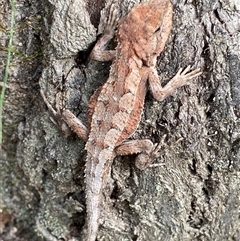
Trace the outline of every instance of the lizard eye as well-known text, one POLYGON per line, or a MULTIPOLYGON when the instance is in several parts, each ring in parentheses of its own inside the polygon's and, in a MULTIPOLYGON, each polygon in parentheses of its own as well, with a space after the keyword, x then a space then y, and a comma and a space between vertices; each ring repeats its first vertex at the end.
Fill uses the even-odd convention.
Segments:
POLYGON ((156 33, 160 31, 160 27, 158 27, 155 31, 154 33, 156 33))

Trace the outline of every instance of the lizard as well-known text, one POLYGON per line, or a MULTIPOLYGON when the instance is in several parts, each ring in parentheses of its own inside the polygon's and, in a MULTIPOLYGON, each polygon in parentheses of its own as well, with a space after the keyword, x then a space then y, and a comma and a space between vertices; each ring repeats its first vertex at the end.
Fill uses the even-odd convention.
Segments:
POLYGON ((108 23, 102 37, 98 41, 92 51, 90 57, 96 60, 103 61, 113 60, 108 79, 102 86, 98 88, 90 99, 88 107, 88 129, 69 109, 54 110, 41 89, 40 91, 44 101, 52 113, 60 118, 61 125, 65 124, 82 139, 86 142, 85 148, 87 152, 85 171, 85 183, 87 219, 87 241, 95 241, 97 236, 101 207, 100 209, 103 188, 111 165, 114 159, 118 155, 124 155, 137 154, 136 161, 136 166, 142 170, 149 166, 151 162, 159 156, 159 143, 152 143, 149 139, 137 140, 128 140, 138 127, 144 107, 144 101, 148 87, 156 100, 161 101, 173 93, 179 87, 190 84, 190 80, 202 74, 200 67, 191 71, 190 65, 185 69, 180 68, 176 75, 163 87, 161 85, 155 66, 156 66, 157 58, 163 50, 171 30, 172 26, 172 21, 173 7, 170 0, 151 0, 147 2, 137 5, 124 17, 117 21, 117 13, 113 9, 110 11, 108 23), (118 44, 115 50, 105 50, 109 42, 114 36, 117 22, 118 24, 116 36, 118 44))

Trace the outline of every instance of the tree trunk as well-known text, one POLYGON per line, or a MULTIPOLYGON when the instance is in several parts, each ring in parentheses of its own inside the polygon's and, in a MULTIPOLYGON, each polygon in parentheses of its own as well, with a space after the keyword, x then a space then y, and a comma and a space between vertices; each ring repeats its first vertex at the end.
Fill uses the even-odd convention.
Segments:
MULTIPOLYGON (((174 95, 161 102, 155 101, 150 93, 147 94, 144 112, 141 123, 133 138, 149 138, 155 143, 166 135, 160 158, 155 162, 156 166, 140 171, 134 166, 134 156, 119 157, 115 158, 106 187, 103 191, 102 212, 98 240, 110 241, 129 240, 149 241, 164 240, 168 241, 179 240, 189 241, 196 240, 240 240, 240 177, 240 46, 240 0, 198 1, 173 1, 174 10, 173 21, 173 28, 167 44, 158 61, 159 76, 164 85, 173 77, 179 68, 191 65, 202 68, 203 74, 188 86, 178 89, 174 95)), ((16 20, 14 40, 14 46, 17 51, 13 57, 4 105, 4 141, 1 153, 1 184, 0 223, 0 240, 84 240, 86 214, 85 210, 84 173, 85 157, 84 142, 72 134, 66 137, 50 119, 50 114, 39 93, 39 87, 43 90, 51 104, 55 106, 57 93, 64 89, 65 96, 62 104, 73 111, 80 119, 85 121, 88 100, 96 88, 106 81, 110 63, 101 63, 87 60, 88 51, 96 39, 96 28, 99 24, 99 34, 103 31, 111 2, 78 0, 65 1, 61 0, 25 1, 16 1, 16 20)), ((4 1, 1 5, 1 12, 5 11, 1 18, 2 26, 9 26, 10 6, 4 1)), ((139 1, 125 0, 119 3, 123 16, 139 1)), ((7 34, 1 31, 1 46, 7 46, 7 34)), ((3 61, 6 62, 6 53, 2 50, 3 61)))

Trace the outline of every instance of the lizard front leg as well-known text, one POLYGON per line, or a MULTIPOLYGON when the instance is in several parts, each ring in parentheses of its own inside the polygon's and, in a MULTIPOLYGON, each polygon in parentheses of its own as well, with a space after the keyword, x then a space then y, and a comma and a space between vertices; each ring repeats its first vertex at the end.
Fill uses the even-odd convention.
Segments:
POLYGON ((102 37, 98 40, 93 49, 90 55, 90 58, 99 61, 111 61, 116 55, 116 51, 114 50, 106 50, 106 48, 111 39, 114 37, 115 31, 119 17, 118 11, 115 5, 113 4, 111 7, 109 14, 110 14, 108 20, 107 24, 102 37))
POLYGON ((194 70, 190 72, 188 71, 192 68, 189 65, 187 68, 183 70, 184 69, 180 68, 176 75, 163 87, 162 87, 156 70, 152 68, 150 68, 150 72, 148 78, 149 85, 154 98, 160 101, 164 100, 164 99, 170 95, 178 88, 185 85, 188 85, 190 80, 202 74, 201 69, 199 68, 194 70))
MULTIPOLYGON (((53 116, 54 122, 59 128, 66 137, 70 132, 69 128, 78 135, 77 136, 87 142, 89 131, 87 127, 69 110, 65 109, 61 109, 56 106, 56 111, 48 101, 45 95, 41 89, 40 93, 45 103, 53 116)), ((115 31, 119 17, 119 14, 115 5, 113 4, 110 10, 110 15, 103 35, 98 41, 92 51, 90 57, 93 59, 100 61, 109 61, 113 59, 116 55, 115 50, 105 50, 110 40, 114 37, 115 31)), ((101 89, 101 86, 91 98, 89 105, 88 112, 88 121, 90 124, 94 105, 95 105, 98 94, 101 89)))

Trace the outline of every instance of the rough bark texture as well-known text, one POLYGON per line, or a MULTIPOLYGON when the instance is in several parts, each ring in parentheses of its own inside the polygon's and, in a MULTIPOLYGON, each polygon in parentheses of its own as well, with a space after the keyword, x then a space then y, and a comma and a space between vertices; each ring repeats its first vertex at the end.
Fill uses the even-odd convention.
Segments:
MULTIPOLYGON (((145 241, 168 240, 240 240, 240 184, 240 24, 239 20, 240 8, 239 0, 199 1, 172 1, 174 7, 173 29, 166 48, 159 58, 159 75, 164 84, 175 74, 179 67, 185 67, 190 64, 203 69, 204 75, 187 87, 181 88, 171 97, 160 103, 153 100, 151 94, 147 95, 145 110, 140 127, 133 137, 140 138, 149 138, 156 143, 163 135, 167 135, 162 156, 157 162, 163 165, 140 172, 134 165, 134 156, 115 158, 107 186, 104 191, 103 210, 98 240, 140 240, 145 241), (184 139, 180 142, 176 142, 180 138, 184 139)), ((39 83, 53 106, 62 81, 67 74, 65 105, 84 121, 87 103, 94 90, 107 79, 109 62, 104 64, 90 61, 84 69, 74 68, 70 71, 77 53, 89 47, 95 40, 101 7, 105 5, 103 1, 86 1, 82 0, 60 1, 53 0, 35 1, 20 1, 16 2, 16 29, 13 43, 19 54, 14 54, 4 106, 4 144, 0 154, 1 161, 0 214, 0 240, 55 240, 83 240, 85 229, 85 199, 83 174, 85 161, 84 142, 73 135, 65 137, 50 120, 49 114, 39 94, 39 83)), ((5 0, 1 5, 1 13, 0 20, 3 26, 9 25, 10 7, 5 0)), ((123 16, 137 1, 124 0, 120 6, 123 16)), ((100 34, 104 26, 104 22, 108 11, 104 9, 100 23, 100 34)), ((1 31, 1 46, 7 46, 7 34, 1 31)), ((6 57, 6 52, 1 51, 2 67, 6 57)))

